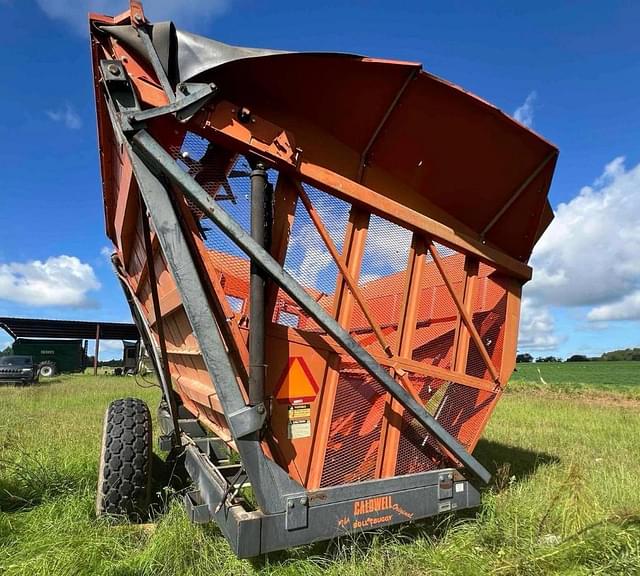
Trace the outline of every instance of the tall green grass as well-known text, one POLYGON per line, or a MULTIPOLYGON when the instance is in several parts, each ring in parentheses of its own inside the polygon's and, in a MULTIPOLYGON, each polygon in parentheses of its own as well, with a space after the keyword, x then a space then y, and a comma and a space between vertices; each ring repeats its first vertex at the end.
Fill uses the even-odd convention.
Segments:
POLYGON ((147 400, 153 410, 158 399, 157 389, 138 388, 132 378, 69 376, 28 388, 0 387, 0 575, 152 575, 258 574, 267 575, 434 575, 640 574, 640 403, 624 398, 624 402, 599 401, 599 397, 552 393, 527 386, 525 379, 502 399, 475 454, 495 472, 492 486, 484 492, 481 509, 391 530, 359 535, 279 553, 251 561, 236 559, 215 526, 191 526, 178 501, 170 501, 165 512, 149 525, 116 525, 94 518, 95 485, 103 411, 111 398, 133 395, 147 400))

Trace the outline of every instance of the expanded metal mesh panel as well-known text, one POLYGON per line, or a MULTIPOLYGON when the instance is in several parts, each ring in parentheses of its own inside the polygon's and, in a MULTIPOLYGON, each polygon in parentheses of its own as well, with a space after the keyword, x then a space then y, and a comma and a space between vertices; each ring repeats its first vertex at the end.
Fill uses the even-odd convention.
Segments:
MULTIPOLYGON (((459 332, 463 325, 455 300, 431 254, 426 253, 416 301, 416 325, 404 327, 413 335, 408 354, 412 360, 446 369, 453 369, 456 340, 461 333, 468 341, 468 365, 475 376, 484 377, 488 370, 466 331, 459 332)), ((408 258, 410 253, 411 232, 372 215, 360 277, 360 287, 389 344, 396 349, 399 325, 406 291, 408 258)), ((375 461, 380 450, 378 433, 367 427, 370 436, 354 433, 352 427, 366 421, 384 427, 385 408, 390 409, 390 396, 380 393, 373 402, 359 396, 354 388, 354 381, 342 378, 335 401, 332 428, 341 431, 347 426, 349 433, 336 444, 340 449, 332 459, 325 459, 322 486, 348 481, 352 482, 375 477, 375 461)), ((412 373, 410 379, 427 410, 455 437, 467 448, 473 448, 492 408, 496 394, 453 382, 412 373)), ((480 265, 468 307, 474 322, 498 369, 502 348, 506 307, 506 292, 492 268, 480 265)), ((446 457, 440 445, 408 412, 402 411, 400 435, 387 435, 383 458, 395 458, 395 475, 410 474, 434 469, 446 465, 446 457)), ((465 256, 457 251, 435 244, 443 271, 460 301, 464 301, 468 275, 465 256)), ((383 353, 362 312, 355 306, 350 329, 372 353, 383 353)), ((355 370, 356 365, 347 358, 343 358, 343 365, 355 370)), ((467 347, 461 346, 464 355, 467 347)))
MULTIPOLYGON (((428 412, 452 435, 457 438, 468 451, 473 449, 496 399, 495 393, 475 389, 465 385, 434 379, 413 377, 412 380, 428 412)), ((443 453, 437 442, 415 419, 411 414, 404 412, 395 471, 396 475, 415 473, 439 467, 444 461, 443 453)))
MULTIPOLYGON (((251 168, 247 160, 188 131, 181 146, 171 150, 179 165, 193 177, 246 232, 250 232, 251 224, 251 168)), ((191 203, 187 202, 197 222, 206 250, 207 264, 215 270, 230 307, 237 314, 246 314, 248 310, 250 271, 250 260, 242 250, 208 218, 191 203)), ((278 175, 275 171, 268 171, 269 182, 273 184, 278 175)))
MULTIPOLYGON (((451 369, 457 329, 461 325, 456 305, 438 269, 430 256, 428 256, 423 275, 419 299, 416 330, 414 338, 412 359, 441 367, 447 369, 451 369)), ((481 263, 472 297, 470 309, 473 321, 497 369, 500 367, 504 336, 504 324, 506 312, 506 290, 495 277, 495 269, 481 263)), ((462 301, 464 294, 466 273, 464 255, 441 246, 437 246, 443 266, 456 294, 462 301)), ((465 331, 465 337, 469 342, 469 351, 466 368, 467 374, 483 378, 489 377, 488 369, 469 334, 465 331)))
MULTIPOLYGON (((425 428, 419 424, 411 414, 405 411, 402 418, 401 430, 395 471, 395 475, 401 475, 427 471, 438 467, 442 459, 442 455, 434 444, 425 428)), ((446 385, 444 381, 428 377, 412 375, 409 378, 419 396, 430 414, 434 416, 439 405, 439 393, 446 385)))
MULTIPOLYGON (((410 231, 373 214, 370 219, 361 266, 359 281, 359 287, 374 320, 384 333, 386 342, 393 347, 397 345, 397 333, 403 306, 406 278, 406 271, 412 235, 410 231)), ((363 311, 355 303, 350 324, 350 330, 355 333, 360 343, 372 353, 382 354, 383 351, 363 311)))
POLYGON ((374 478, 379 447, 385 395, 383 388, 374 380, 360 371, 348 371, 343 369, 339 379, 327 446, 321 482, 321 487, 357 482, 374 478))
MULTIPOLYGON (((298 200, 296 207, 284 264, 284 269, 291 274, 314 299, 328 312, 332 312, 333 304, 333 296, 337 280, 338 268, 319 232, 302 202, 298 200)), ((325 229, 339 253, 342 252, 351 205, 304 183, 304 188, 325 229)), ((292 301, 284 291, 279 289, 274 310, 273 322, 307 331, 320 331, 318 325, 292 301)))
MULTIPOLYGON (((235 204, 239 193, 246 198, 246 193, 242 194, 242 186, 234 188, 231 183, 237 172, 244 176, 246 181, 244 185, 248 193, 249 165, 242 157, 239 166, 232 166, 236 161, 236 154, 213 144, 207 140, 191 132, 187 132, 180 148, 174 148, 170 150, 180 166, 198 181, 201 186, 216 200, 229 200, 235 204)), ((188 201, 187 202, 195 213, 203 216, 201 212, 188 201)))
MULTIPOLYGON (((415 303, 407 299, 410 281, 408 274, 413 232, 383 218, 370 215, 358 278, 359 289, 387 344, 407 359, 444 369, 453 369, 456 350, 463 350, 460 361, 469 375, 488 379, 488 369, 463 324, 454 299, 430 252, 418 257, 423 259, 415 303), (399 328, 410 318, 415 311, 415 325, 404 324, 405 343, 401 347, 399 328)), ((385 447, 381 443, 391 405, 391 396, 344 352, 337 349, 341 363, 320 482, 323 487, 375 479, 391 457, 391 468, 397 476, 435 469, 449 463, 439 443, 405 410, 398 420, 399 434, 385 434, 385 447)), ((245 160, 188 132, 180 148, 172 150, 177 163, 194 177, 240 226, 250 232, 250 167, 245 160)), ((482 263, 470 285, 464 254, 435 243, 443 270, 460 301, 471 285, 471 300, 467 303, 473 322, 498 370, 503 350, 507 292, 503 281, 493 268, 482 263)), ((302 201, 298 198, 292 213, 283 266, 328 313, 335 314, 338 267, 302 201)), ((468 449, 473 448, 496 399, 496 394, 434 377, 412 373, 408 376, 428 412, 468 449)), ((248 313, 250 259, 195 207, 191 206, 205 247, 208 267, 216 272, 230 308, 239 315, 248 313)), ((352 205, 304 183, 303 187, 339 254, 343 255, 352 205)), ((319 326, 280 289, 275 296, 272 322, 305 331, 320 332, 319 326)), ((362 308, 353 300, 350 317, 344 322, 353 336, 373 354, 386 355, 362 308)), ((183 378, 197 378, 197 368, 187 356, 176 364, 183 378)), ((178 347, 186 344, 169 328, 168 344, 178 347)), ((269 171, 270 183, 275 184, 276 172, 269 171)))
POLYGON ((441 400, 436 411, 436 419, 448 432, 459 440, 465 448, 472 449, 496 398, 496 393, 475 389, 458 383, 449 383, 443 391, 441 400))
MULTIPOLYGON (((416 328, 413 344, 412 359, 418 361, 448 369, 452 368, 452 357, 458 319, 458 311, 454 300, 430 254, 427 254, 420 287, 416 328)), ((449 278, 454 290, 461 300, 463 296, 465 275, 463 254, 439 245, 435 245, 445 272, 449 278)))
MULTIPOLYGON (((496 369, 500 371, 504 341, 507 295, 507 291, 500 281, 500 277, 495 275, 488 266, 484 266, 479 270, 479 274, 489 274, 478 278, 474 294, 472 309, 473 313, 472 317, 474 325, 496 369)), ((479 378, 490 378, 490 373, 475 343, 471 339, 466 366, 466 373, 479 378)))

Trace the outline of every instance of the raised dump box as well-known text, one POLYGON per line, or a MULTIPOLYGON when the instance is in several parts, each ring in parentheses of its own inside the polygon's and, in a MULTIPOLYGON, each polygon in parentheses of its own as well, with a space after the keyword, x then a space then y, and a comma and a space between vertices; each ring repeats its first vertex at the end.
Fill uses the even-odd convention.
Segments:
MULTIPOLYGON (((131 2, 130 10, 116 17, 91 15, 91 35, 107 234, 115 246, 113 262, 162 384, 164 400, 159 411, 163 446, 183 455, 193 487, 184 498, 193 521, 216 521, 238 555, 249 556, 360 530, 391 525, 479 504, 477 485, 490 475, 471 454, 514 368, 522 286, 532 276, 527 261, 534 245, 553 217, 546 199, 558 152, 553 146, 488 103, 421 70, 421 65, 342 54, 290 53, 233 47, 175 29, 171 23, 149 24, 138 2, 131 2)), ((146 501, 149 425, 146 407, 131 399, 109 408, 98 498, 98 512, 141 512, 146 501), (111 438, 117 427, 141 453, 128 477, 113 461, 121 456, 111 438)))

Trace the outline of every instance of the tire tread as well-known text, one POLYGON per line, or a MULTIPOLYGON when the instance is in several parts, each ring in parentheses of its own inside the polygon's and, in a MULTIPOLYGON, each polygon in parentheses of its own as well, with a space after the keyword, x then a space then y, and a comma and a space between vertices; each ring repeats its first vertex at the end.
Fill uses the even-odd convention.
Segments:
POLYGON ((150 473, 152 456, 151 439, 151 417, 148 407, 142 400, 134 398, 126 398, 113 401, 108 407, 105 419, 101 464, 96 507, 98 515, 124 515, 131 519, 136 519, 146 514, 150 495, 150 473))

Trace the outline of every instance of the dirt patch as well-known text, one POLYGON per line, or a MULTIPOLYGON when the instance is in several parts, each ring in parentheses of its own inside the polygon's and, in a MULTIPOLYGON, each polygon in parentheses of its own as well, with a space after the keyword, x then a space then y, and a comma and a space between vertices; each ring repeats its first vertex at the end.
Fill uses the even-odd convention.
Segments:
POLYGON ((520 388, 509 392, 513 394, 524 395, 531 397, 539 397, 562 401, 568 401, 593 406, 610 407, 640 410, 640 397, 630 397, 617 393, 610 393, 591 390, 561 391, 544 388, 532 388, 528 389, 520 388))

